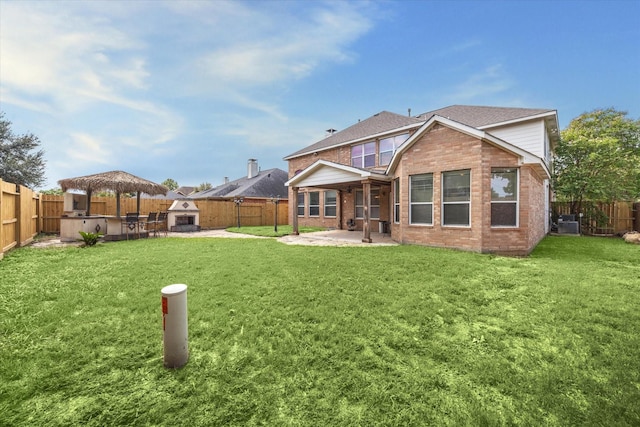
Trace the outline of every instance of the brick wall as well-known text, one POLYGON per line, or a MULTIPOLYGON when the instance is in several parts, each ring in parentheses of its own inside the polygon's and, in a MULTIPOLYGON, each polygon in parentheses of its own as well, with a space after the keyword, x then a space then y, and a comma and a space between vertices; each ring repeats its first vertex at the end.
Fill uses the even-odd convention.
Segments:
MULTIPOLYGON (((394 172, 394 176, 400 179, 400 223, 391 226, 392 238, 398 242, 485 252, 518 255, 527 255, 544 236, 544 179, 530 166, 519 166, 517 157, 489 143, 437 123, 433 128, 406 150, 394 172), (515 228, 491 228, 491 167, 519 167, 519 226, 515 228), (471 179, 470 227, 442 226, 442 209, 441 186, 442 172, 470 169, 471 179), (409 176, 423 173, 433 173, 433 225, 409 225, 409 176)), ((305 169, 320 158, 342 164, 350 164, 350 147, 341 147, 336 149, 294 159, 289 162, 289 176, 293 177, 296 171, 305 169)), ((299 218, 300 225, 313 225, 346 228, 346 221, 354 216, 354 193, 342 192, 343 199, 341 204, 343 224, 339 224, 337 219, 307 218, 307 209, 304 218, 299 218)), ((380 220, 392 220, 392 197, 390 186, 381 188, 380 220)), ((296 205, 290 192, 290 215, 294 214, 296 205)), ((371 221, 371 231, 377 231, 377 221, 371 221)), ((321 191, 320 208, 322 212, 324 202, 321 191)), ((361 220, 357 227, 361 230, 361 220)))

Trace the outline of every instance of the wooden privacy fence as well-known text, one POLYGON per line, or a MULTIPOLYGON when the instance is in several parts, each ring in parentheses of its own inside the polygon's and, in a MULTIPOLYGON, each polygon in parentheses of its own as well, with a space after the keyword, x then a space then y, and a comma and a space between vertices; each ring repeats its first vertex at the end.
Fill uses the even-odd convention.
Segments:
POLYGON ((26 245, 30 243, 40 230, 38 221, 40 209, 39 198, 38 194, 28 188, 0 180, 0 260, 4 253, 14 247, 26 245))
MULTIPOLYGON (((199 210, 199 218, 201 229, 214 229, 225 228, 237 225, 237 214, 238 210, 232 199, 203 199, 194 201, 199 210)), ((244 197, 244 201, 240 206, 240 221, 242 226, 274 225, 275 217, 275 204, 266 199, 244 197)), ((60 219, 64 212, 63 205, 63 196, 41 195, 42 211, 42 226, 41 231, 45 233, 60 233, 60 219)), ((116 197, 91 197, 91 215, 116 215, 116 197)), ((149 199, 141 198, 140 203, 140 214, 145 215, 151 212, 167 211, 174 200, 156 199, 149 199)), ((278 205, 278 225, 288 224, 288 200, 281 200, 278 205)), ((136 198, 121 198, 121 216, 128 212, 135 212, 137 203, 136 198)))
POLYGON ((557 223, 559 215, 569 215, 574 214, 580 223, 581 233, 589 235, 621 235, 629 231, 640 231, 640 203, 626 202, 601 203, 597 202, 582 202, 583 216, 580 220, 579 214, 571 211, 571 202, 554 202, 552 205, 552 220, 557 223))

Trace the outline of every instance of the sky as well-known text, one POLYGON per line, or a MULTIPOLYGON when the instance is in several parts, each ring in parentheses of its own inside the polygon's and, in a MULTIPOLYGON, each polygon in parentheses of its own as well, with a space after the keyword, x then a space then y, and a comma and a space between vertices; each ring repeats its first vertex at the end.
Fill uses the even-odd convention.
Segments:
POLYGON ((640 118, 640 1, 574 1, 552 0, 524 1, 224 1, 96 0, 92 1, 0 0, 0 108, 15 134, 33 133, 39 137, 46 161, 46 184, 39 189, 57 188, 57 180, 119 169, 159 183, 169 178, 183 186, 216 185, 246 176, 248 159, 256 158, 261 169, 288 169, 284 157, 325 137, 326 129, 342 129, 382 111, 415 115, 454 104, 557 109, 561 130, 582 113, 609 106, 628 112, 630 118, 640 118))

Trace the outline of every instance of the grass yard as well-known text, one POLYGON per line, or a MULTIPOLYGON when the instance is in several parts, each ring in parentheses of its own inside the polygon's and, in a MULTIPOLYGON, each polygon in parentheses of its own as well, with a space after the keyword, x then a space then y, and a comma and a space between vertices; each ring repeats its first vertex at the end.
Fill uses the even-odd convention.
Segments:
POLYGON ((0 426, 208 425, 347 426, 495 425, 550 426, 640 426, 640 247, 612 239, 580 237, 549 237, 525 260, 413 246, 356 248, 287 246, 272 239, 161 238, 102 244, 89 248, 40 249, 24 248, 9 252, 0 263, 0 426), (163 368, 160 289, 170 283, 188 284, 190 360, 185 367, 173 371, 163 368))

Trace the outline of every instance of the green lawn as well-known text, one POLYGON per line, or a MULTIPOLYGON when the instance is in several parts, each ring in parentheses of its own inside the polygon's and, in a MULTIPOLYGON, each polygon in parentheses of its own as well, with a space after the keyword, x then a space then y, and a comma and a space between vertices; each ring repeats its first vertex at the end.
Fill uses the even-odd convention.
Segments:
POLYGON ((212 425, 343 426, 477 425, 568 426, 573 425, 640 426, 640 246, 613 239, 578 237, 549 237, 525 260, 413 246, 355 248, 287 246, 272 239, 159 238, 101 244, 90 248, 41 249, 27 248, 10 251, 0 263, 0 426, 212 425), (163 368, 160 289, 175 282, 188 284, 190 360, 181 370, 163 368))

